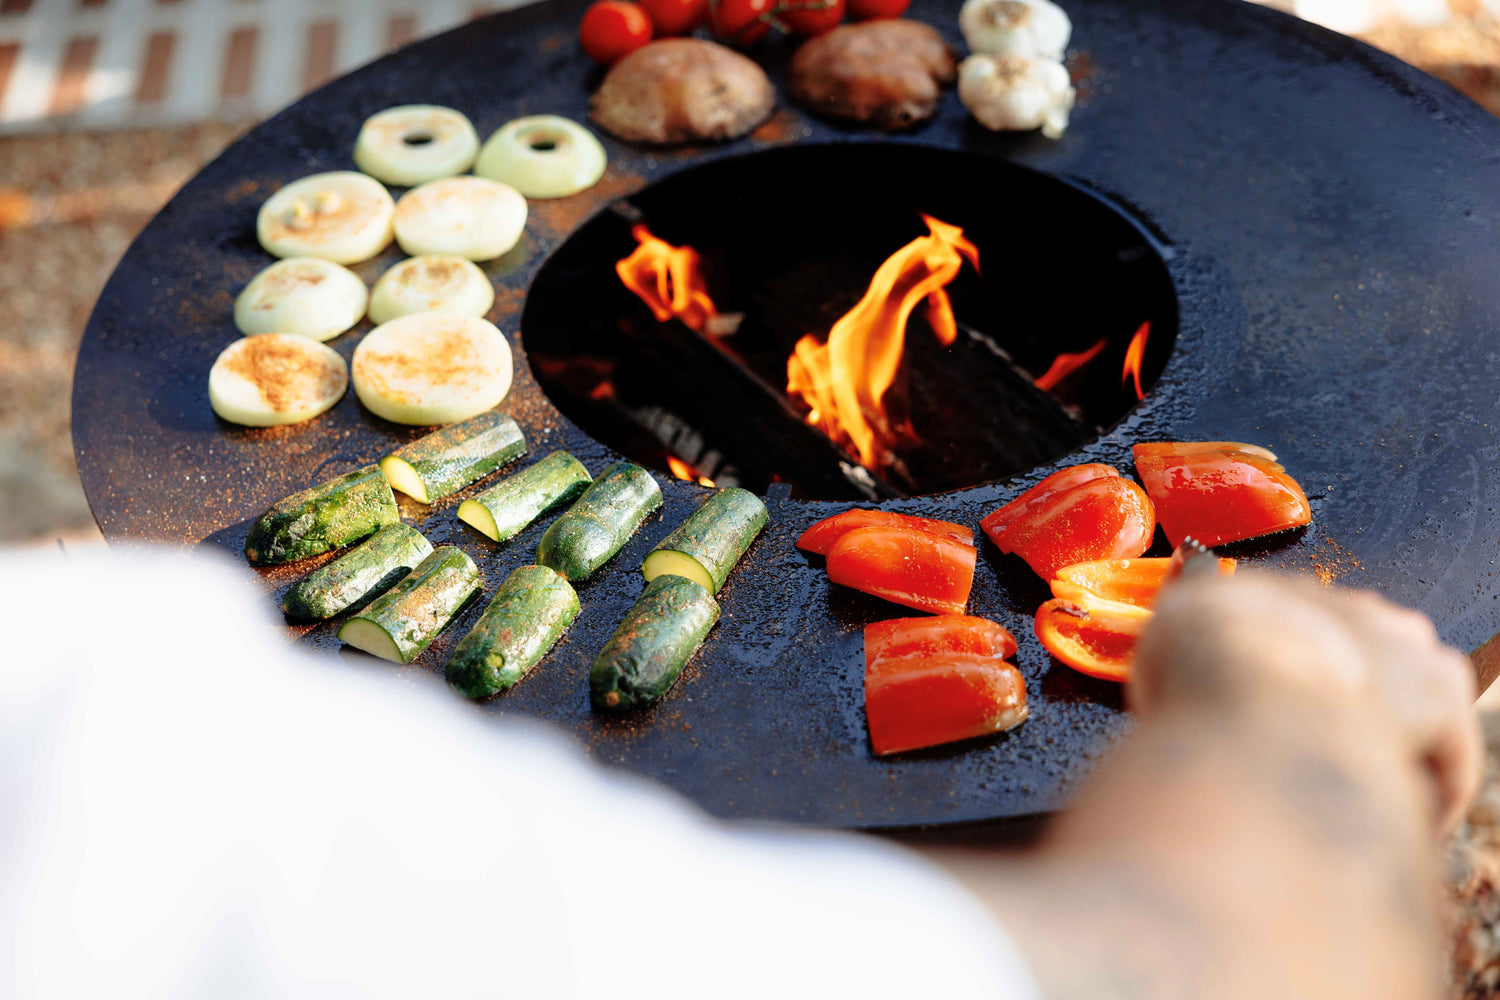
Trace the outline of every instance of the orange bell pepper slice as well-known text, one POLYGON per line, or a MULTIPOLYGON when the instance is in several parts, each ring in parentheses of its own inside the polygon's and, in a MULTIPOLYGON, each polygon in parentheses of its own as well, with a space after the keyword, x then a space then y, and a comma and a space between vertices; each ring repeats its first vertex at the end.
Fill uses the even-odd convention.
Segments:
POLYGON ((1061 567, 1084 561, 1130 558, 1142 555, 1151 545, 1155 528, 1156 514, 1149 496, 1136 483, 1116 475, 1096 475, 1057 491, 1040 495, 1028 503, 1008 524, 1001 521, 999 531, 990 532, 986 521, 1006 513, 1006 507, 980 522, 1001 552, 1018 554, 1038 575, 1050 580, 1061 567))
POLYGON ((1026 719, 1028 711, 1024 678, 1005 658, 1014 654, 1016 643, 1007 630, 995 623, 965 615, 944 615, 930 618, 912 618, 874 623, 865 629, 865 706, 872 747, 877 755, 887 755, 986 735, 1013 727, 1026 719))
POLYGON ((854 529, 842 535, 827 553, 827 571, 831 581, 914 609, 938 613, 962 614, 971 590, 977 554, 976 548, 951 538, 908 529, 872 526, 854 529))
POLYGON ((973 530, 955 523, 878 510, 855 508, 816 522, 803 532, 796 541, 796 547, 825 557, 836 541, 845 534, 857 528, 874 526, 915 530, 946 537, 971 546, 975 540, 973 530))
MULTIPOLYGON (((1054 597, 1079 603, 1091 596, 1144 608, 1151 608, 1170 571, 1171 558, 1133 558, 1129 559, 1092 561, 1062 567, 1049 583, 1054 597)), ((1236 563, 1233 559, 1219 558, 1219 573, 1225 576, 1233 575, 1236 563)))
MULTIPOLYGON (((1054 657, 1082 673, 1108 680, 1127 681, 1132 673, 1134 647, 1153 614, 1151 610, 1170 572, 1171 558, 1090 561, 1062 568, 1050 583, 1054 597, 1038 610, 1034 626, 1037 637, 1054 657)), ((1236 568, 1235 560, 1220 558, 1219 574, 1230 577, 1236 568)))
POLYGON ((1126 682, 1131 673, 1135 645, 1154 614, 1150 610, 1121 602, 1090 598, 1082 602, 1053 598, 1039 608, 1035 621, 1035 633, 1046 649, 1059 660, 1081 673, 1107 680, 1126 682))
POLYGON ((1259 537, 1311 523, 1311 509, 1304 491, 1267 450, 1258 446, 1232 442, 1166 442, 1133 446, 1136 469, 1153 502, 1165 535, 1174 547, 1189 535, 1209 547, 1259 537))

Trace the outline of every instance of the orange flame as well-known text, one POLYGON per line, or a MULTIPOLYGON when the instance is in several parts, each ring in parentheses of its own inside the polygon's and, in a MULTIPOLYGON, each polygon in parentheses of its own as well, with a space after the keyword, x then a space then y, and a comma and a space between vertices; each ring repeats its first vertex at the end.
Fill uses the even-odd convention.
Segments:
POLYGON ((1143 400, 1145 394, 1142 387, 1141 376, 1141 367, 1150 330, 1150 324, 1148 320, 1140 326, 1134 335, 1126 353, 1122 374, 1122 385, 1133 379, 1135 392, 1139 401, 1143 400))
POLYGON ((687 246, 677 247, 654 236, 644 224, 636 224, 631 231, 639 245, 630 255, 617 262, 616 271, 624 285, 644 301, 660 323, 677 317, 694 330, 700 332, 718 313, 707 291, 700 269, 700 257, 694 249, 687 246))
POLYGON ((1097 356, 1106 346, 1107 340, 1102 338, 1086 351, 1071 353, 1064 353, 1057 356, 1044 374, 1035 380, 1035 385, 1042 390, 1051 390, 1065 378, 1097 356))
POLYGON ((696 482, 703 486, 712 488, 716 485, 713 480, 700 475, 696 469, 672 455, 667 455, 666 460, 670 470, 675 477, 690 482, 696 482))
POLYGON ((788 362, 788 394, 811 407, 805 420, 839 444, 849 445, 866 467, 880 467, 883 447, 892 437, 882 400, 894 381, 902 357, 907 319, 915 307, 925 299, 928 320, 941 344, 951 344, 956 336, 956 325, 945 287, 956 277, 965 259, 978 269, 978 252, 960 228, 923 215, 930 233, 908 243, 882 263, 862 299, 834 324, 824 344, 810 333, 799 340, 788 362))

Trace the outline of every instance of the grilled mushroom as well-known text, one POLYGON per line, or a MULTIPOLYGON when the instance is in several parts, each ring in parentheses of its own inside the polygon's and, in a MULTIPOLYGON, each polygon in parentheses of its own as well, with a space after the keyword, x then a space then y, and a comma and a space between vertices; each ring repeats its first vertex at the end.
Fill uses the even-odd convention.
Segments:
POLYGON ((832 117, 870 123, 887 130, 903 129, 925 120, 935 113, 943 86, 954 81, 956 59, 939 34, 928 25, 909 20, 878 20, 838 27, 805 43, 795 54, 788 70, 787 85, 792 98, 812 111, 832 117))
POLYGON ((744 135, 770 115, 775 103, 774 91, 764 71, 753 61, 717 43, 691 38, 669 38, 653 42, 625 56, 609 71, 590 103, 590 116, 602 127, 622 140, 655 144, 730 140, 744 135))

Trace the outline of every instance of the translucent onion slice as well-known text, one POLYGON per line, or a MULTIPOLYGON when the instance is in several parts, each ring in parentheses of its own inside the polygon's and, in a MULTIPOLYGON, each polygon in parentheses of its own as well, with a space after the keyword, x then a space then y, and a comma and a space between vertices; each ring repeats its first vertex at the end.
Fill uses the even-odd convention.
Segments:
POLYGON ((347 389, 349 374, 343 358, 330 348, 305 336, 283 333, 265 333, 246 337, 229 345, 217 358, 209 374, 208 384, 211 407, 222 419, 242 425, 259 427, 291 424, 309 420, 333 406, 347 389))
POLYGON ((262 205, 257 220, 257 236, 264 249, 278 257, 312 256, 345 264, 367 260, 381 252, 391 241, 394 204, 389 193, 376 179, 355 171, 337 171, 307 176, 283 186, 262 205))
POLYGON ((423 312, 441 312, 480 317, 487 313, 494 301, 494 285, 479 267, 467 259, 455 256, 424 255, 406 259, 385 272, 376 282, 369 303, 369 316, 377 325, 402 316, 423 312))
POLYGON ((366 119, 355 142, 354 161, 359 169, 385 183, 397 186, 412 186, 436 179, 462 174, 473 164, 479 145, 477 133, 467 117, 454 109, 430 105, 405 105, 384 110, 366 119))
POLYGON ((597 138, 585 128, 569 119, 553 115, 538 115, 513 120, 502 127, 485 142, 475 166, 476 175, 510 185, 527 198, 540 199, 564 197, 589 188, 599 180, 607 166, 606 152, 597 138))
POLYGON ((503 334, 492 324, 481 318, 430 312, 399 317, 377 327, 362 339, 353 355, 352 374, 356 395, 371 412, 393 422, 425 426, 460 421, 498 405, 509 391, 512 375, 511 351, 503 334))
POLYGON ((236 327, 247 335, 275 332, 291 333, 321 341, 326 341, 353 327, 364 314, 369 295, 363 280, 347 268, 327 260, 311 257, 294 257, 279 261, 260 272, 248 283, 236 300, 234 312, 236 327))
POLYGON ((527 217, 526 201, 520 193, 508 185, 478 177, 462 176, 428 182, 407 192, 396 205, 394 219, 396 240, 409 255, 452 255, 474 260, 488 260, 500 256, 515 246, 523 233, 527 217))

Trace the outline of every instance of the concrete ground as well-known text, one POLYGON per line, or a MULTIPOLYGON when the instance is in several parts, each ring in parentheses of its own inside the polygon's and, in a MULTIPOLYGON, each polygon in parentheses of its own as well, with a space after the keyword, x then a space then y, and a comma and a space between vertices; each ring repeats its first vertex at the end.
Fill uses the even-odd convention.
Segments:
POLYGON ((244 129, 243 124, 211 123, 176 128, 99 133, 79 132, 0 137, 0 302, 5 305, 0 327, 0 513, 0 543, 73 542, 99 537, 76 474, 70 434, 70 399, 73 367, 80 337, 93 303, 115 264, 139 230, 178 187, 244 129))

